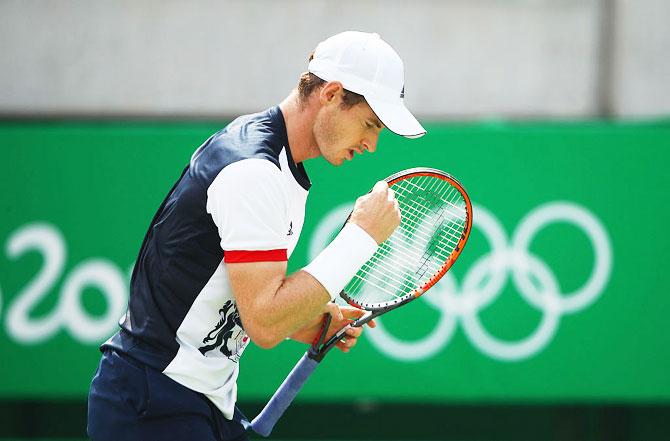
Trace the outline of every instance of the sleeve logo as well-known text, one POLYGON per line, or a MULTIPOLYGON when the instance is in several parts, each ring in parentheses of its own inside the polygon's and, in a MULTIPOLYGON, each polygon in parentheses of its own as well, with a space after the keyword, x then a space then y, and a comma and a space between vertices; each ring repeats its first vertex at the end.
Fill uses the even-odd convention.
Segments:
POLYGON ((237 363, 249 341, 249 338, 243 328, 241 321, 240 316, 235 304, 232 300, 228 300, 219 311, 220 320, 202 341, 204 345, 198 349, 204 355, 218 348, 223 355, 232 361, 237 363))

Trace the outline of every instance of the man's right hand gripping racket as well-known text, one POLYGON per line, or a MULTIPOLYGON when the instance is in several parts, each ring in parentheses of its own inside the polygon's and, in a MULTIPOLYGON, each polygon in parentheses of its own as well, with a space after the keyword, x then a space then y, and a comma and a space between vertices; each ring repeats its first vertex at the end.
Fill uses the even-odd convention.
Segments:
POLYGON ((397 173, 385 179, 395 194, 401 213, 401 223, 389 238, 380 245, 375 253, 361 268, 339 295, 349 304, 367 311, 363 316, 338 331, 324 343, 330 323, 330 316, 326 319, 320 336, 296 365, 262 411, 251 423, 251 429, 263 436, 268 436, 277 422, 326 353, 335 346, 349 328, 362 326, 376 317, 411 302, 426 292, 447 272, 460 254, 469 236, 472 224, 472 209, 470 199, 463 187, 456 179, 444 172, 430 168, 412 168, 397 173))

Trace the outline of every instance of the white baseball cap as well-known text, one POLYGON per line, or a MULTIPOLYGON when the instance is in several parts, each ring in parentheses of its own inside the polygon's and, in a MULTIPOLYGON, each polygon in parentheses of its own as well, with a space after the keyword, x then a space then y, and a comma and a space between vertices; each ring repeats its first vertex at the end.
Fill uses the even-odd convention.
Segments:
POLYGON ((364 96, 367 102, 377 116, 389 130, 399 135, 410 138, 419 138, 427 132, 404 105, 404 65, 400 57, 389 44, 382 40, 378 34, 353 31, 347 31, 335 35, 319 43, 308 66, 308 71, 325 81, 339 81, 345 89, 364 96))

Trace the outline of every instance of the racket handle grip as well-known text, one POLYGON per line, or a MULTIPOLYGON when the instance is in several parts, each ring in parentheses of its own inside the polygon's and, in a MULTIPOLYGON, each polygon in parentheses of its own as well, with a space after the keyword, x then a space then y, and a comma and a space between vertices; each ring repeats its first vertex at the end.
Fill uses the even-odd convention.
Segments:
POLYGON ((307 352, 295 366, 264 408, 256 418, 251 423, 251 428, 257 433, 265 437, 269 435, 277 422, 289 406, 318 364, 318 361, 310 358, 307 352))

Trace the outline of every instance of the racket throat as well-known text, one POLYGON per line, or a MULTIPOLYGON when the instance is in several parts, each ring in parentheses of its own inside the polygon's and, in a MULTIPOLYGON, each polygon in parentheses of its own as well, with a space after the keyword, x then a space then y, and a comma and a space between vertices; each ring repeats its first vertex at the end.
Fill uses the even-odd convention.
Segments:
POLYGON ((336 346, 337 342, 341 340, 345 334, 347 330, 356 327, 360 327, 367 323, 375 317, 381 314, 380 312, 370 311, 366 311, 364 315, 354 321, 350 324, 345 326, 324 342, 328 329, 332 320, 331 314, 327 314, 325 318, 323 328, 321 334, 307 352, 307 356, 311 359, 319 363, 331 349, 336 346))
POLYGON ((366 311, 364 315, 357 319, 349 325, 350 328, 355 327, 360 327, 364 325, 374 318, 380 314, 377 314, 373 311, 366 311))

